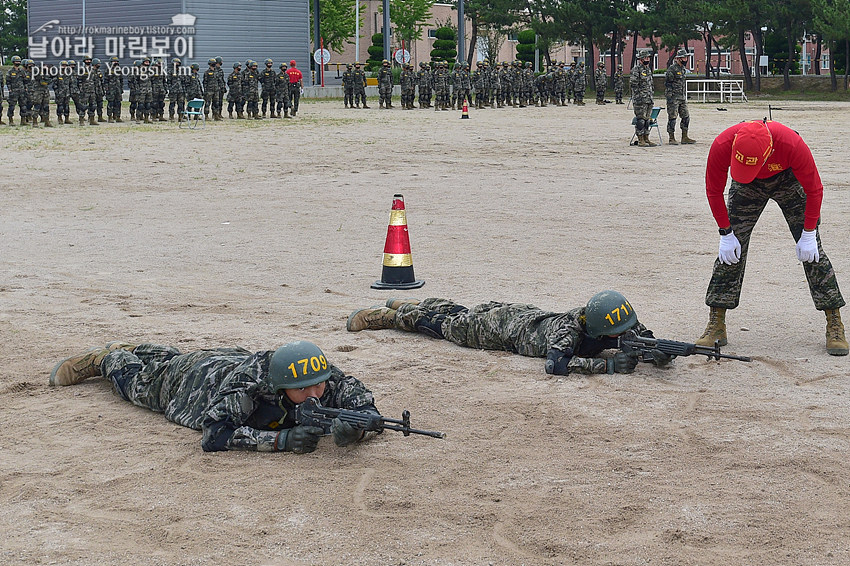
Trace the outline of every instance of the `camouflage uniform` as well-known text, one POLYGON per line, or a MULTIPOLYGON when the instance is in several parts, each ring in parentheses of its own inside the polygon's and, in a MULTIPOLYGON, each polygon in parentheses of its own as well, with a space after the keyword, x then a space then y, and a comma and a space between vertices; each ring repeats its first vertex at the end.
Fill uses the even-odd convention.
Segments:
POLYGON ((164 70, 162 64, 159 62, 152 66, 154 73, 151 78, 152 96, 152 109, 153 117, 159 121, 167 121, 164 117, 165 109, 165 99, 167 94, 166 79, 166 75, 164 70))
POLYGON ((522 71, 522 95, 526 105, 530 105, 534 103, 535 97, 535 76, 531 62, 526 62, 525 67, 522 71))
MULTIPOLYGON (((470 74, 470 80, 474 94, 474 106, 479 109, 484 106, 484 101, 487 96, 485 85, 485 71, 482 62, 480 61, 476 63, 477 69, 470 74)), ((456 97, 454 93, 452 97, 453 105, 456 97)), ((458 78, 456 78, 454 82, 458 83, 458 78)), ((457 91, 457 87, 455 87, 455 91, 457 91)))
POLYGON ((354 104, 359 108, 362 101, 363 108, 368 108, 366 101, 365 86, 366 88, 366 75, 363 69, 361 69, 359 63, 355 63, 355 68, 353 72, 353 88, 354 104))
POLYGON ((151 118, 153 114, 153 87, 152 82, 153 70, 150 65, 150 61, 146 58, 142 64, 140 71, 137 78, 137 86, 136 99, 137 103, 136 112, 136 122, 143 121, 146 123, 151 123, 151 118))
POLYGON ((498 108, 503 106, 501 98, 502 94, 501 75, 501 70, 497 64, 492 69, 488 69, 488 73, 490 78, 490 98, 489 103, 492 108, 496 104, 498 108))
POLYGON ((402 109, 414 109, 413 104, 415 96, 415 74, 411 64, 405 64, 400 76, 401 96, 401 105, 402 109))
POLYGON ((567 72, 567 102, 574 100, 575 82, 576 63, 572 62, 567 72))
POLYGON ((138 100, 138 90, 139 68, 141 64, 140 60, 135 60, 131 72, 127 80, 127 84, 129 92, 129 97, 128 95, 130 118, 132 120, 137 120, 138 100))
POLYGON ((586 78, 584 61, 579 64, 574 73, 574 80, 573 85, 575 105, 583 105, 585 104, 583 100, 586 89, 586 78))
POLYGON ((34 121, 37 115, 45 125, 49 125, 49 111, 50 93, 49 95, 50 79, 46 73, 40 73, 32 77, 33 87, 33 96, 32 101, 33 117, 34 121))
MULTIPOLYGON (((111 383, 116 394, 135 405, 162 413, 169 421, 203 432, 202 447, 204 451, 251 450, 268 452, 283 450, 277 443, 279 431, 295 427, 295 405, 284 395, 278 397, 269 390, 268 371, 273 351, 251 352, 241 348, 220 348, 181 354, 176 348, 151 344, 141 344, 132 351, 118 349, 106 355, 101 364, 101 372, 111 383)), ((323 406, 377 412, 372 393, 358 380, 331 365, 331 373, 320 401, 323 406)))
POLYGON ((653 106, 653 85, 652 72, 648 65, 644 65, 639 60, 631 71, 630 84, 633 108, 636 119, 635 126, 635 134, 638 136, 647 135, 653 106))
POLYGON ((504 104, 513 105, 512 96, 512 88, 510 76, 510 69, 507 62, 503 62, 499 67, 498 71, 500 88, 500 95, 498 104, 501 108, 504 104))
POLYGON ((289 76, 286 72, 286 63, 281 63, 279 67, 280 71, 277 75, 277 112, 279 116, 283 109, 283 116, 289 119, 290 115, 289 115, 291 104, 289 82, 289 76))
POLYGON ((108 67, 106 72, 104 89, 106 93, 107 105, 107 117, 109 122, 115 121, 120 123, 121 106, 123 95, 123 77, 120 66, 117 61, 111 63, 108 67))
POLYGON ((616 104, 623 104, 624 81, 623 78, 622 66, 618 65, 617 71, 615 72, 613 84, 614 92, 615 94, 616 104))
POLYGON ((607 77, 604 67, 597 66, 594 75, 596 90, 596 104, 604 104, 605 92, 607 88, 607 77))
POLYGON ((417 73, 417 80, 419 91, 419 108, 430 108, 433 88, 433 78, 431 69, 423 62, 420 65, 420 69, 417 73))
POLYGON ((679 116, 681 120, 680 126, 682 130, 688 130, 689 126, 689 114, 686 96, 686 88, 685 69, 676 57, 665 73, 665 83, 666 111, 668 116, 667 129, 668 134, 673 135, 675 131, 676 120, 679 116))
POLYGON ((382 66, 378 74, 379 100, 379 106, 382 106, 386 108, 392 108, 392 100, 393 80, 392 69, 388 62, 382 65, 382 66))
POLYGON ((34 87, 35 85, 33 78, 33 68, 34 64, 30 62, 32 60, 27 60, 28 64, 24 66, 24 73, 25 79, 24 86, 26 111, 30 121, 34 122, 37 119, 33 112, 34 87))
POLYGON ((61 124, 71 122, 67 119, 70 113, 70 94, 71 72, 64 60, 58 75, 53 78, 52 85, 56 108, 57 122, 61 124))
POLYGON ((268 107, 271 106, 271 116, 273 119, 276 115, 276 111, 277 98, 276 93, 278 77, 272 66, 273 62, 270 59, 266 61, 265 68, 259 73, 259 78, 262 89, 261 93, 262 107, 262 114, 265 118, 268 107))
MULTIPOLYGON (((395 313, 395 328, 410 332, 420 332, 436 338, 442 338, 466 347, 489 350, 503 350, 526 356, 560 360, 560 374, 577 373, 607 373, 607 359, 596 356, 604 350, 618 348, 618 339, 605 337, 594 339, 586 334, 585 307, 576 308, 564 313, 545 311, 531 305, 494 302, 478 305, 470 310, 447 299, 429 298, 416 305, 403 303, 395 313)), ((653 336, 639 321, 631 329, 641 336, 653 336)))
POLYGON ((241 66, 235 66, 227 79, 228 92, 227 96, 229 117, 232 118, 234 110, 237 112, 237 118, 244 119, 243 110, 244 102, 242 92, 242 75, 241 66))
POLYGON ((214 110, 220 120, 224 118, 222 115, 224 99, 227 92, 227 86, 225 74, 222 68, 223 62, 221 56, 215 57, 216 61, 215 70, 219 95, 214 106, 214 110))
MULTIPOLYGON (((81 96, 83 109, 88 112, 89 124, 96 124, 95 116, 97 108, 97 98, 99 94, 102 96, 102 87, 99 81, 98 70, 91 65, 86 64, 84 71, 80 76, 81 84, 81 96)), ((81 115, 80 120, 82 124, 83 119, 81 115)))
POLYGON ((342 83, 344 94, 344 104, 345 108, 354 108, 353 95, 353 66, 350 64, 346 64, 346 69, 342 74, 342 83))
POLYGON ((553 83, 552 102, 557 105, 563 106, 566 100, 567 82, 567 73, 563 62, 560 62, 553 76, 553 83))
POLYGON ((215 63, 211 63, 208 69, 204 72, 203 79, 203 84, 205 104, 204 109, 205 117, 209 117, 211 110, 215 121, 219 119, 215 110, 221 96, 220 86, 215 66, 215 63))
MULTIPOLYGON (((463 101, 465 100, 469 103, 473 84, 468 64, 465 62, 461 64, 460 72, 454 78, 455 82, 453 86, 453 103, 454 101, 454 96, 457 95, 457 109, 462 111, 463 101)), ((485 92, 486 90, 486 81, 485 83, 485 92)))
POLYGON ((259 77, 255 64, 251 67, 247 67, 243 72, 242 79, 242 87, 243 95, 246 101, 246 110, 249 118, 260 119, 259 112, 259 94, 258 85, 259 77))
POLYGON ((548 104, 546 102, 549 96, 549 77, 547 73, 542 73, 535 77, 535 104, 544 107, 548 104))
POLYGON ((449 99, 449 78, 447 66, 444 62, 437 62, 433 76, 435 100, 435 111, 442 110, 447 110, 449 99))
MULTIPOLYGON (((706 294, 706 305, 713 307, 733 309, 738 306, 746 263, 750 234, 770 198, 776 201, 782 211, 794 239, 799 241, 803 228, 806 197, 791 168, 764 180, 757 178, 752 182, 744 185, 732 179, 728 193, 728 210, 730 222, 741 247, 739 262, 730 265, 722 263, 718 258, 715 262, 713 274, 706 294)), ((819 230, 816 235, 819 258, 818 262, 802 262, 812 298, 817 310, 829 310, 841 308, 845 303, 839 289, 833 268, 821 245, 819 230)))
POLYGON ((196 64, 189 74, 180 75, 183 81, 183 86, 185 94, 187 100, 199 99, 203 99, 203 91, 197 66, 196 64))
POLYGON ((169 120, 173 120, 176 111, 178 121, 182 121, 185 108, 186 98, 184 84, 181 75, 180 60, 173 60, 172 67, 167 79, 167 87, 169 95, 169 120))

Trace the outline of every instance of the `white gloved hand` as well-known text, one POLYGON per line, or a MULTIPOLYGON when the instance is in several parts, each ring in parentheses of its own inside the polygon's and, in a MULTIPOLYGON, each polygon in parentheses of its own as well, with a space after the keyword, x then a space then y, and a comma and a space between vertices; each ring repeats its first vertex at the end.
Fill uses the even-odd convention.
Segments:
POLYGON ((796 252, 798 260, 805 262, 819 262, 819 255, 816 236, 817 236, 816 230, 808 231, 804 230, 796 246, 796 252))
POLYGON ((732 231, 728 234, 720 237, 719 250, 718 257, 721 262, 728 265, 738 263, 741 255, 741 246, 737 238, 732 231))

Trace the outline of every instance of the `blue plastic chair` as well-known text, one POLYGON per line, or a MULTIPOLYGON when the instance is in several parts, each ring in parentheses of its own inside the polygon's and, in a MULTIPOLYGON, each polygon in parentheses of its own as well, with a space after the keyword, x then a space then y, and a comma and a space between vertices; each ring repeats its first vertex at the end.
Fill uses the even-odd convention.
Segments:
MULTIPOLYGON (((653 107, 652 110, 648 127, 648 131, 655 127, 657 133, 659 137, 659 145, 663 144, 659 126, 657 119, 662 107, 653 107)), ((634 132, 629 142, 632 146, 636 137, 634 132)), ((635 126, 637 119, 638 118, 634 117, 631 122, 633 127, 635 126)))
POLYGON ((205 128, 205 115, 203 111, 205 100, 203 99, 193 99, 186 102, 186 108, 183 112, 182 115, 184 119, 178 122, 178 128, 181 128, 185 122, 191 130, 197 128, 200 122, 202 128, 205 128))

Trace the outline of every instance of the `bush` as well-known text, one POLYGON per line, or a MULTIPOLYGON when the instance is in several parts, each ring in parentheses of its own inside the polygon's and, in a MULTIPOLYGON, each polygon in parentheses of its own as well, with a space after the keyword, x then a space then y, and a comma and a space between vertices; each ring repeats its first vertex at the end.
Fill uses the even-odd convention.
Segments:
POLYGON ((529 44, 534 45, 536 42, 536 35, 534 30, 523 30, 517 34, 517 39, 520 44, 529 44))
POLYGON ((533 44, 520 44, 522 43, 516 45, 516 49, 517 53, 523 54, 527 54, 531 55, 533 60, 533 54, 537 47, 533 44))
POLYGON ((523 62, 534 62, 536 46, 536 33, 532 30, 523 30, 517 34, 518 42, 516 46, 517 59, 523 62))
POLYGON ((457 55, 457 41, 455 33, 453 29, 449 27, 441 27, 434 32, 437 38, 434 42, 433 48, 430 54, 432 61, 453 61, 457 55))
POLYGON ((434 49, 443 50, 452 50, 456 48, 456 42, 452 40, 444 39, 438 39, 434 41, 433 46, 434 49))
POLYGON ((435 30, 435 35, 438 40, 447 40, 456 41, 455 33, 453 29, 449 27, 442 27, 435 30))
POLYGON ((373 45, 382 45, 383 43, 383 34, 381 33, 377 33, 372 35, 371 40, 373 45))
POLYGON ((377 33, 372 36, 372 44, 367 50, 370 56, 366 62, 366 68, 373 71, 381 66, 384 57, 383 42, 383 33, 377 33))

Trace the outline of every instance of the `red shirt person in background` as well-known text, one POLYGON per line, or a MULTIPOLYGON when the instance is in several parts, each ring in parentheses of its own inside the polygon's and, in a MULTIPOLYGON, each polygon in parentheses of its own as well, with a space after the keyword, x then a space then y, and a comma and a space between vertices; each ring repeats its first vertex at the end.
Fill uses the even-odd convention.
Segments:
POLYGON ((725 320, 726 310, 738 307, 751 232, 769 200, 774 200, 782 211, 796 244, 797 259, 802 262, 815 306, 826 313, 827 321, 826 339, 828 353, 832 355, 848 355, 848 347, 838 309, 846 304, 840 293, 833 268, 822 248, 817 229, 823 195, 823 187, 811 151, 797 132, 777 122, 764 120, 743 122, 727 129, 717 136, 709 151, 705 177, 707 198, 721 235, 718 255, 706 295, 706 303, 710 308, 709 324, 697 344, 710 346, 727 344, 725 320), (728 173, 732 176, 727 205, 723 198, 728 173))
POLYGON ((290 68, 285 71, 289 79, 289 83, 291 104, 291 116, 295 117, 298 110, 301 92, 303 84, 303 76, 300 70, 296 68, 296 60, 290 60, 290 68))

